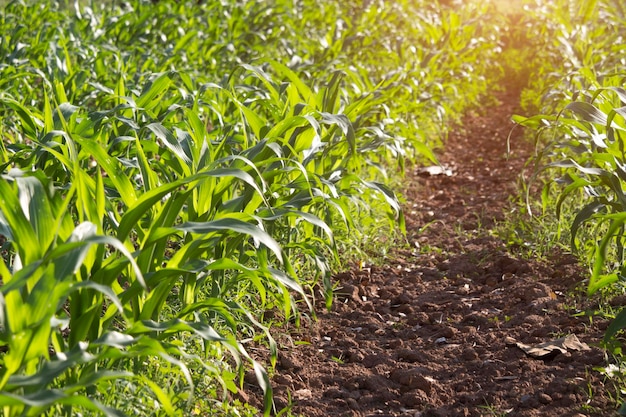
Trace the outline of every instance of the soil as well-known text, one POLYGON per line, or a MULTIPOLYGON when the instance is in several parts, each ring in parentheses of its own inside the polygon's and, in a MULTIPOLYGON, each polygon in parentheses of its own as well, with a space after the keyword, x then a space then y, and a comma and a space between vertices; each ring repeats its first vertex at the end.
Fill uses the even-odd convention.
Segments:
MULTIPOLYGON (((613 388, 595 368, 606 365, 605 354, 598 346, 608 323, 604 320, 573 316, 588 304, 574 291, 586 276, 574 257, 556 250, 548 259, 523 259, 492 231, 513 206, 510 198, 518 193, 518 179, 533 148, 514 133, 512 154, 507 158, 506 139, 513 125, 509 118, 517 111, 518 92, 502 93, 487 115, 466 115, 462 128, 452 132, 439 159, 449 171, 435 176, 414 167, 407 175, 406 205, 407 237, 413 249, 397 249, 382 267, 354 268, 335 277, 340 287, 332 312, 319 307, 317 322, 308 322, 280 337, 279 359, 272 378, 277 410, 292 404, 292 414, 306 416, 530 416, 614 416, 616 404, 609 393, 613 388), (590 349, 557 351, 539 359, 528 355, 515 342, 532 345, 555 340, 566 335, 574 335, 590 349)), ((247 384, 248 393, 255 388, 247 384)))

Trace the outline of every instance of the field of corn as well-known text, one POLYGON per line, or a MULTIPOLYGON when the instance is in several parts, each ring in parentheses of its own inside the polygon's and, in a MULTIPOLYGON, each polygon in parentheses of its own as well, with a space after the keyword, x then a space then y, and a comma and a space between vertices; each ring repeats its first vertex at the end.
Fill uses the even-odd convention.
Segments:
MULTIPOLYGON (((516 122, 536 130, 539 167, 534 180, 544 182, 543 210, 555 207, 571 220, 571 243, 591 265, 589 292, 623 286, 626 223, 624 131, 626 127, 625 53, 626 9, 617 0, 534 2, 508 19, 490 2, 287 0, 57 2, 6 1, 0 14, 0 245, 0 405, 5 416, 72 415, 238 415, 247 406, 231 404, 247 370, 252 368, 265 395, 264 414, 274 412, 269 372, 278 354, 271 328, 313 314, 314 303, 332 304, 333 274, 367 243, 404 228, 398 179, 408 164, 437 164, 434 149, 445 143, 446 134, 467 110, 486 106, 494 92, 530 74, 531 82, 523 96, 529 117, 515 116, 516 122), (259 358, 252 352, 257 345, 267 346, 271 356, 259 358)), ((617 318, 606 336, 615 336, 626 323, 626 313, 615 312, 617 318)))

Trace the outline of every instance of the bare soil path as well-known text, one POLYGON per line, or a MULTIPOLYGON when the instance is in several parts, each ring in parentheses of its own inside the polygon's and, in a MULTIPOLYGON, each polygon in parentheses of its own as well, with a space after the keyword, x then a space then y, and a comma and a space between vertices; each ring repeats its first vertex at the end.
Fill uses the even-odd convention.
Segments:
POLYGON ((490 232, 510 206, 509 197, 517 192, 516 182, 533 148, 514 138, 513 157, 506 159, 506 138, 512 126, 510 116, 517 111, 518 93, 500 94, 500 104, 484 115, 467 115, 462 131, 451 135, 440 160, 454 175, 431 175, 415 172, 407 174, 406 206, 408 237, 416 250, 397 250, 385 266, 345 272, 336 277, 342 288, 331 313, 320 309, 318 322, 303 325, 283 340, 273 384, 278 408, 286 406, 290 395, 294 414, 310 417, 325 416, 611 416, 615 407, 605 389, 602 376, 592 368, 605 364, 604 353, 596 347, 607 323, 573 315, 572 305, 581 308, 580 302, 566 296, 583 277, 573 257, 557 253, 549 260, 520 259, 511 253, 500 239, 490 232), (539 359, 527 355, 515 342, 533 345, 571 334, 590 346, 590 350, 561 352, 539 359), (289 341, 306 341, 310 344, 296 344, 289 341))

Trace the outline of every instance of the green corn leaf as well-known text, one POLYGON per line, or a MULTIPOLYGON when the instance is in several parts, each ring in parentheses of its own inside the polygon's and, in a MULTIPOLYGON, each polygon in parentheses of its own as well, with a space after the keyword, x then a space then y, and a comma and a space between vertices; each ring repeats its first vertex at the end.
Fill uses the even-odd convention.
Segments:
POLYGON ((101 293, 107 296, 113 305, 117 306, 119 313, 124 311, 122 303, 116 294, 111 287, 103 285, 90 281, 83 281, 81 282, 72 284, 69 291, 77 291, 83 289, 90 289, 101 293))
MULTIPOLYGON (((231 312, 231 307, 229 306, 223 301, 217 298, 208 298, 208 299, 196 302, 185 307, 177 314, 180 318, 185 317, 200 311, 208 311, 219 314, 226 321, 233 331, 236 331, 237 326, 237 322, 231 312)), ((204 337, 212 337, 206 340, 217 340, 224 341, 225 339, 221 336, 217 339, 215 339, 216 335, 214 329, 210 327, 206 328, 201 323, 187 323, 191 326, 200 326, 206 334, 204 337)))
POLYGON ((69 103, 63 101, 57 108, 53 115, 53 120, 55 128, 59 130, 63 130, 67 132, 73 132, 75 127, 75 120, 78 112, 80 108, 69 103))
POLYGON ((258 77, 269 92, 274 103, 279 103, 280 99, 279 94, 274 85, 270 77, 262 68, 255 66, 247 64, 242 64, 242 68, 254 73, 258 77))
POLYGON ((296 291, 300 295, 307 305, 309 311, 313 311, 313 308, 308 297, 299 283, 298 283, 290 276, 284 272, 273 268, 268 268, 273 279, 280 283, 283 291, 283 312, 287 320, 291 317, 291 309, 292 305, 291 301, 291 297, 288 290, 296 291))
MULTIPOLYGON (((21 369, 27 372, 33 372, 37 364, 42 360, 48 360, 49 356, 48 345, 51 333, 51 327, 49 323, 49 318, 33 317, 28 316, 28 327, 19 329, 14 326, 10 329, 11 337, 8 344, 9 352, 3 356, 5 369, 4 376, 9 376, 21 369)), ((17 313, 30 315, 31 313, 29 306, 21 308, 13 308, 10 310, 13 314, 17 313)), ((40 305, 34 313, 41 315, 40 311, 49 312, 53 311, 50 305, 44 306, 40 305)), ((41 303, 42 298, 38 297, 37 301, 41 303)), ((10 304, 6 303, 8 307, 11 308, 10 304)), ((9 299, 8 294, 5 299, 9 299)), ((18 303, 13 303, 13 305, 18 305, 18 303)))
POLYGON ((339 127, 346 138, 349 145, 351 154, 356 153, 356 138, 354 130, 352 124, 349 119, 345 115, 339 114, 334 114, 323 112, 320 115, 322 119, 321 122, 330 125, 335 125, 339 127))
POLYGON ((96 235, 97 228, 93 223, 85 222, 75 228, 66 245, 61 245, 56 247, 49 257, 55 260, 55 273, 58 279, 62 280, 69 276, 73 275, 80 267, 83 263, 89 249, 89 245, 85 240, 96 235))
POLYGON ((108 179, 112 182, 120 196, 126 205, 130 207, 137 201, 137 197, 134 186, 117 161, 106 152, 96 141, 76 138, 77 142, 80 144, 84 151, 88 152, 96 161, 101 168, 108 174, 108 179))
MULTIPOLYGON (((192 391, 194 384, 189 370, 184 362, 171 355, 177 355, 181 357, 187 356, 184 351, 171 344, 162 344, 156 337, 139 336, 134 343, 128 346, 125 350, 113 349, 104 350, 97 357, 102 360, 109 359, 118 360, 124 358, 147 358, 153 356, 158 357, 179 368, 192 391)), ((189 331, 193 327, 177 325, 177 329, 182 329, 182 331, 189 331)))
POLYGON ((55 129, 54 125, 52 108, 51 107, 47 92, 44 91, 44 112, 43 116, 44 122, 44 128, 47 133, 55 129))
POLYGON ((264 417, 270 417, 271 411, 273 404, 273 391, 271 386, 271 382, 268 375, 266 371, 257 361, 253 361, 253 365, 256 378, 264 394, 264 417))
POLYGON ((130 335, 115 331, 109 331, 104 334, 97 339, 92 342, 91 345, 97 346, 99 345, 112 347, 122 349, 130 346, 138 340, 130 335))
POLYGON ((52 130, 45 135, 41 140, 38 145, 52 155, 62 163, 64 167, 71 171, 73 171, 75 165, 70 158, 70 152, 64 152, 63 147, 58 144, 54 139, 58 137, 66 141, 66 143, 70 143, 66 132, 59 130, 52 130))
POLYGON ((527 127, 534 129, 538 129, 547 126, 551 122, 557 120, 557 116, 553 115, 539 115, 530 117, 526 117, 518 115, 513 115, 512 120, 516 123, 522 126, 527 127))
MULTIPOLYGON (((195 30, 188 30, 183 36, 178 39, 176 44, 174 48, 175 53, 182 49, 186 49, 188 46, 191 40, 197 35, 197 31, 195 30)), ((189 83, 185 83, 188 85, 188 89, 189 87, 189 83)))
MULTIPOLYGON (((67 243, 58 246, 47 256, 56 263, 58 269, 57 272, 64 275, 58 275, 59 279, 73 274, 81 265, 87 252, 92 245, 107 245, 119 251, 130 263, 136 276, 137 281, 145 288, 147 287, 141 271, 135 261, 133 256, 119 240, 109 236, 95 235, 97 229, 95 225, 91 223, 83 223, 76 228, 67 243)), ((77 285, 94 288, 108 296, 114 295, 107 287, 103 287, 86 283, 77 284, 77 285)), ((114 302, 117 297, 111 297, 114 302)))
MULTIPOLYGON (((268 138, 281 137, 287 132, 298 127, 305 127, 310 126, 311 118, 317 126, 317 122, 312 117, 298 116, 292 116, 284 119, 275 124, 269 131, 266 136, 268 138)), ((318 129, 319 131, 319 124, 318 129)))
POLYGON ((569 168, 575 168, 579 171, 585 174, 592 176, 605 177, 611 175, 606 170, 598 168, 593 167, 589 167, 583 166, 578 163, 572 159, 566 160, 554 162, 549 164, 548 167, 569 168))
MULTIPOLYGON (((581 189, 590 184, 589 180, 583 178, 578 177, 574 178, 572 183, 563 188, 559 197, 556 204, 556 212, 557 218, 561 217, 562 206, 568 196, 573 192, 577 190, 581 189)), ((544 193, 548 193, 547 186, 543 188, 545 189, 544 193)))
MULTIPOLYGON (((192 155, 188 154, 188 150, 183 147, 174 134, 159 123, 151 123, 146 126, 147 129, 154 133, 155 136, 161 140, 163 144, 179 158, 189 168, 191 167, 192 155)), ((186 169, 186 174, 190 174, 190 169, 186 169)))
POLYGON ((603 125, 607 125, 607 115, 591 104, 584 102, 573 102, 568 104, 565 108, 570 110, 579 115, 583 120, 591 123, 595 123, 603 125))
POLYGON ((260 139, 264 136, 260 133, 268 123, 262 116, 254 112, 242 103, 231 93, 227 92, 230 97, 232 101, 237 107, 241 113, 244 119, 250 127, 255 137, 260 139))
POLYGON ((160 407, 162 407, 164 412, 169 416, 175 416, 175 410, 173 405, 170 399, 170 395, 163 390, 159 385, 148 378, 149 377, 142 376, 140 378, 144 384, 146 384, 155 395, 159 403, 160 407))
POLYGON ((105 406, 96 401, 80 395, 69 395, 57 389, 46 389, 33 394, 19 395, 12 393, 4 392, 0 392, 0 407, 7 407, 23 405, 31 408, 22 415, 29 416, 38 416, 53 405, 57 404, 61 405, 72 406, 101 413, 108 417, 125 417, 124 413, 105 406))
POLYGON ((616 316, 611 322, 605 331, 604 340, 605 343, 609 342, 618 332, 626 327, 626 308, 622 308, 616 316))
POLYGON ((602 218, 611 221, 609 227, 595 251, 592 274, 590 278, 587 290, 588 295, 592 295, 600 289, 618 280, 617 274, 613 273, 607 274, 603 274, 604 266, 606 262, 606 255, 608 246, 614 238, 619 229, 626 223, 626 212, 606 215, 602 218))
MULTIPOLYGON (((121 371, 102 369, 94 372, 90 370, 85 370, 77 382, 64 388, 64 391, 68 393, 73 393, 82 391, 87 387, 92 387, 95 385, 106 381, 122 379, 129 380, 137 376, 129 371, 121 371)), ((113 410, 110 409, 111 412, 118 412, 113 410)))
POLYGON ((26 134, 32 138, 36 138, 39 128, 44 126, 44 123, 36 117, 31 111, 21 104, 14 99, 3 96, 0 99, 0 103, 4 104, 13 109, 17 113, 19 117, 26 134))
POLYGON ((588 220, 595 214, 599 212, 605 208, 605 204, 598 202, 593 202, 580 209, 572 222, 570 229, 571 235, 571 247, 575 250, 577 249, 576 244, 576 237, 579 229, 582 224, 588 220))
POLYGON ((8 383, 5 389, 14 389, 18 387, 32 387, 34 386, 45 387, 49 384, 56 378, 68 370, 81 364, 88 363, 94 360, 95 356, 86 351, 87 344, 82 344, 77 346, 69 352, 62 355, 58 355, 56 359, 45 362, 43 366, 39 369, 37 373, 33 375, 14 375, 9 378, 8 383))
MULTIPOLYGON (((159 210, 158 216, 152 220, 148 234, 143 241, 137 262, 141 269, 151 274, 156 265, 162 264, 166 258, 167 247, 170 243, 167 238, 170 234, 162 234, 160 238, 158 236, 161 232, 160 228, 172 226, 178 219, 181 212, 196 188, 182 192, 178 192, 170 197, 166 202, 159 210)), ((156 271, 157 274, 162 271, 156 271)), ((156 279, 151 277, 150 279, 156 279)))
POLYGON ((326 87, 322 91, 322 97, 321 101, 322 105, 321 111, 329 113, 337 113, 339 105, 338 100, 341 88, 340 87, 342 81, 346 74, 340 71, 335 71, 332 76, 326 87))
POLYGON ((171 79, 168 73, 161 73, 159 74, 155 74, 156 77, 147 84, 142 93, 136 100, 136 104, 138 108, 152 109, 157 98, 163 94, 169 87, 171 83, 171 79))
POLYGON ((266 282, 262 278, 262 274, 256 269, 248 268, 241 264, 230 259, 225 258, 221 258, 209 264, 206 268, 207 271, 226 271, 230 270, 239 272, 235 278, 231 279, 225 283, 221 292, 226 295, 229 290, 235 290, 238 284, 238 283, 245 279, 249 281, 257 291, 261 305, 265 305, 267 298, 266 282))
MULTIPOLYGON (((189 109, 183 109, 189 128, 190 133, 195 145, 192 149, 192 160, 197 164, 201 159, 202 151, 207 143, 206 139, 207 135, 206 127, 198 116, 197 112, 189 109)), ((195 165, 198 168, 202 168, 202 166, 195 165)))
POLYGON ((621 87, 608 87, 607 89, 616 93, 619 98, 622 105, 626 105, 626 89, 625 89, 621 87))
POLYGON ((316 215, 309 213, 297 210, 276 209, 272 211, 274 215, 262 216, 263 219, 269 221, 276 220, 283 217, 289 217, 293 218, 297 221, 303 220, 322 229, 330 240, 331 245, 334 244, 334 235, 332 230, 330 226, 316 215))
POLYGON ((224 218, 208 222, 186 222, 174 228, 188 233, 201 234, 207 234, 217 232, 235 232, 249 235, 263 244, 275 254, 279 261, 283 261, 282 250, 279 244, 266 232, 257 226, 239 219, 233 218, 224 218))
MULTIPOLYGON (((261 190, 250 175, 244 171, 236 169, 224 168, 205 171, 164 184, 143 194, 128 210, 123 216, 120 222, 118 229, 117 238, 122 241, 126 239, 135 225, 144 215, 150 211, 155 204, 173 191, 186 184, 208 177, 216 177, 216 178, 233 176, 240 179, 254 188, 256 192, 262 195, 261 190)), ((221 192, 229 186, 225 184, 215 192, 221 192)), ((165 236, 161 233, 157 238, 153 236, 151 241, 165 236)))
POLYGON ((384 197, 386 202, 390 205, 399 217, 402 213, 402 209, 398 200, 394 192, 387 186, 381 183, 373 181, 362 181, 366 186, 380 193, 384 197))
POLYGON ((139 318, 141 320, 156 320, 161 312, 163 307, 171 293, 172 289, 180 279, 181 276, 184 276, 190 272, 180 268, 169 267, 155 272, 148 276, 148 280, 151 290, 144 300, 143 306, 139 318))
POLYGON ((3 223, 3 228, 9 231, 17 246, 21 259, 24 264, 29 264, 42 256, 42 251, 37 234, 23 210, 18 197, 18 193, 12 188, 4 178, 0 178, 0 209, 3 215, 0 219, 3 223))
POLYGON ((287 78, 292 84, 296 86, 298 92, 304 101, 311 105, 314 108, 319 108, 319 104, 316 100, 316 97, 312 90, 307 86, 295 72, 288 67, 281 63, 275 60, 268 60, 270 65, 278 74, 287 78))
POLYGON ((578 15, 584 19, 584 21, 589 21, 595 13, 596 11, 597 4, 597 0, 588 0, 586 1, 581 3, 578 15))
POLYGON ((141 195, 133 205, 125 212, 120 221, 117 232, 117 239, 124 241, 130 234, 132 230, 141 218, 152 210, 153 206, 163 198, 174 190, 189 182, 199 177, 187 177, 160 186, 141 195))
MULTIPOLYGON (((232 177, 240 179, 250 186, 263 198, 263 191, 259 187, 252 176, 243 170, 231 168, 218 168, 210 171, 206 171, 201 175, 219 178, 222 177, 232 177)), ((225 181, 222 185, 218 185, 213 192, 218 195, 223 192, 226 188, 230 188, 234 184, 225 181)), ((247 164, 253 165, 251 161, 246 161, 247 164)), ((260 179, 261 177, 260 173, 257 172, 260 179)))
POLYGON ((22 209, 32 226, 42 248, 47 248, 55 237, 56 231, 55 216, 53 215, 48 196, 48 192, 38 178, 30 176, 19 176, 15 178, 18 191, 18 196, 22 209))
POLYGON ((211 326, 197 322, 190 322, 179 319, 174 319, 164 322, 158 322, 150 320, 144 320, 134 323, 132 327, 126 332, 131 335, 139 335, 156 332, 162 334, 162 337, 186 331, 194 333, 200 336, 205 340, 223 342, 227 340, 217 332, 211 326))

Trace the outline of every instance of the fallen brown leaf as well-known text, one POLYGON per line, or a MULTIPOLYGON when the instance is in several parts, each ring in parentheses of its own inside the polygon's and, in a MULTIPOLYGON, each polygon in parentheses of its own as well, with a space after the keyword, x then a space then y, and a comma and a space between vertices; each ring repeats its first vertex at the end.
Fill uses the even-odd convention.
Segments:
POLYGON ((516 342, 513 338, 507 338, 507 344, 516 346, 521 349, 530 356, 536 358, 541 358, 556 353, 565 353, 568 351, 583 351, 590 350, 589 346, 586 343, 580 342, 576 335, 571 334, 551 341, 533 345, 528 345, 520 342, 516 342))

